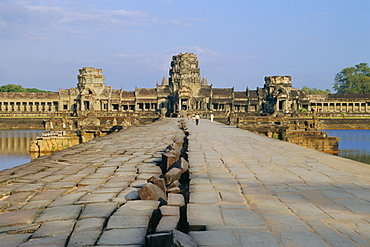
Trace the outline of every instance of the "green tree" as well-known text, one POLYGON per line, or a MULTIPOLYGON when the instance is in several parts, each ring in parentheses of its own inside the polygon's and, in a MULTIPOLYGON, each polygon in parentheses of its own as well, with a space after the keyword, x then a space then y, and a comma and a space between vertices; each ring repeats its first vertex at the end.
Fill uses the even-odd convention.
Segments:
POLYGON ((7 84, 7 85, 0 86, 0 92, 50 92, 52 91, 47 91, 41 90, 34 88, 24 88, 20 85, 11 84, 7 84))
POLYGON ((330 94, 330 90, 328 89, 323 90, 321 89, 314 88, 310 88, 306 86, 304 86, 301 90, 301 91, 311 94, 317 94, 326 95, 330 94))
POLYGON ((26 91, 22 86, 13 84, 6 84, 8 85, 0 86, 0 92, 24 92, 26 91))
POLYGON ((337 73, 334 80, 335 82, 333 87, 338 93, 343 94, 349 93, 347 94, 355 94, 370 93, 370 69, 367 63, 361 63, 351 67, 345 68, 340 71, 342 72, 337 73))

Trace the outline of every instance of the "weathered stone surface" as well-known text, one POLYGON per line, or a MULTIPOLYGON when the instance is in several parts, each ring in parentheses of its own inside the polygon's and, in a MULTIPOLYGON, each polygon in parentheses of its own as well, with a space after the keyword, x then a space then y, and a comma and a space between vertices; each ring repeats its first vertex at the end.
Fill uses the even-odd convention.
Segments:
POLYGON ((139 189, 134 187, 129 187, 125 189, 120 193, 119 193, 117 197, 113 199, 114 201, 119 200, 123 200, 121 201, 126 202, 128 200, 139 200, 140 198, 138 192, 139 189))
POLYGON ((233 231, 229 231, 223 230, 225 231, 205 231, 189 232, 189 234, 195 241, 199 246, 239 246, 239 242, 236 235, 235 235, 233 231))
POLYGON ((35 221, 36 222, 56 221, 60 220, 64 220, 77 219, 82 209, 82 206, 75 205, 71 205, 69 206, 62 206, 56 207, 46 208, 35 221))
POLYGON ((22 224, 29 224, 33 223, 33 222, 37 216, 41 211, 40 209, 28 209, 26 210, 21 210, 9 212, 7 212, 0 214, 0 227, 22 224))
POLYGON ((146 201, 139 200, 137 201, 129 201, 120 207, 115 213, 115 215, 144 215, 151 216, 153 211, 153 210, 158 209, 158 207, 160 203, 159 201, 152 201, 144 200, 146 201))
POLYGON ((166 192, 166 187, 165 182, 163 178, 155 177, 157 176, 153 176, 149 178, 148 181, 150 183, 152 183, 159 187, 163 192, 166 192))
POLYGON ((167 242, 167 246, 182 247, 196 247, 198 246, 194 239, 189 235, 177 230, 173 230, 167 242))
POLYGON ((0 236, 0 240, 1 246, 10 246, 8 247, 14 246, 18 246, 29 239, 32 235, 33 234, 13 234, 1 233, 0 236))
POLYGON ((94 246, 101 233, 101 231, 99 230, 77 230, 75 231, 74 231, 69 240, 67 247, 77 247, 94 246))
POLYGON ((169 169, 176 168, 174 167, 179 168, 183 171, 181 172, 183 172, 187 171, 189 168, 189 164, 185 159, 181 157, 181 158, 174 163, 169 169))
POLYGON ((77 202, 75 203, 78 204, 94 203, 101 202, 108 202, 118 194, 116 193, 103 193, 105 194, 99 193, 92 193, 84 196, 77 202))
POLYGON ((183 195, 181 194, 172 194, 172 193, 168 195, 168 205, 171 206, 177 206, 181 207, 181 206, 185 205, 185 200, 183 195))
POLYGON ((180 215, 180 211, 179 206, 168 206, 164 205, 159 208, 161 212, 162 216, 178 216, 180 215))
POLYGON ((111 215, 113 211, 115 211, 117 207, 117 203, 111 202, 108 202, 104 203, 95 203, 87 204, 84 209, 80 217, 80 219, 93 218, 107 218, 111 215))
POLYGON ((137 180, 131 183, 130 186, 130 187, 141 188, 145 186, 147 184, 148 184, 147 180, 145 179, 141 179, 143 180, 137 180))
POLYGON ((159 200, 160 198, 164 200, 165 201, 167 201, 167 197, 164 191, 156 185, 151 183, 148 183, 147 185, 141 188, 138 192, 139 195, 141 200, 159 200))
POLYGON ((173 164, 176 162, 176 155, 171 153, 163 153, 162 156, 162 162, 164 166, 165 169, 167 169, 173 164))
POLYGON ((206 204, 195 204, 189 203, 187 206, 187 215, 189 224, 191 227, 194 226, 220 225, 224 225, 223 220, 221 213, 221 209, 218 205, 206 204))
POLYGON ((104 231, 103 235, 101 237, 98 242, 98 245, 139 245, 143 246, 145 244, 146 232, 146 228, 135 228, 131 229, 113 229, 104 231))
POLYGON ((127 215, 122 216, 118 215, 113 215, 109 220, 106 229, 113 229, 140 228, 144 228, 148 227, 149 219, 150 221, 150 216, 146 215, 135 215, 131 216, 127 215))
POLYGON ((175 181, 180 179, 181 177, 182 172, 183 174, 182 169, 178 168, 173 168, 171 169, 164 175, 164 180, 165 178, 166 185, 168 185, 175 181))
POLYGON ((52 221, 44 222, 38 230, 33 234, 32 238, 43 238, 61 236, 69 236, 69 235, 72 231, 75 221, 73 220, 59 220, 57 221, 52 221))
POLYGON ((67 194, 60 197, 55 200, 49 205, 50 207, 54 206, 58 206, 69 205, 73 204, 79 200, 82 196, 86 195, 87 192, 81 192, 77 193, 67 194))
POLYGON ((156 229, 156 233, 165 232, 170 232, 176 228, 178 224, 180 217, 179 215, 174 215, 176 216, 170 215, 172 216, 162 216, 162 217, 156 229))
POLYGON ((21 247, 44 247, 42 246, 49 247, 56 247, 65 246, 65 245, 67 241, 67 237, 63 236, 60 236, 56 237, 51 237, 39 239, 33 239, 18 246, 21 247))
POLYGON ((85 230, 94 231, 102 231, 105 223, 105 218, 84 218, 86 219, 81 219, 77 221, 75 226, 74 229, 76 231, 87 231, 85 230))

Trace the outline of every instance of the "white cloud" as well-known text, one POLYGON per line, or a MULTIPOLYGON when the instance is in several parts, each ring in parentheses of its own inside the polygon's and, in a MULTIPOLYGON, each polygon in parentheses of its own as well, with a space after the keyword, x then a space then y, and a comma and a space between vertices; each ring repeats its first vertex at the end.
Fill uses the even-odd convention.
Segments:
POLYGON ((151 18, 146 11, 129 11, 121 9, 115 10, 100 10, 93 7, 83 6, 76 6, 67 1, 46 1, 39 4, 32 4, 32 2, 25 1, 21 2, 0 2, 0 38, 11 38, 22 37, 35 38, 38 36, 42 39, 49 37, 55 36, 55 33, 76 33, 85 32, 98 29, 113 29, 120 30, 126 27, 151 25, 156 22, 156 18, 151 18))

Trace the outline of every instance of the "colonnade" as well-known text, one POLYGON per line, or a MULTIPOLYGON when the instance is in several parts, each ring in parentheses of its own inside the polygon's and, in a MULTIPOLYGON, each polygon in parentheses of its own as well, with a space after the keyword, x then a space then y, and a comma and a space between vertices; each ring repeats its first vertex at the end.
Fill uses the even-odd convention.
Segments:
POLYGON ((45 101, 40 102, 34 101, 30 102, 12 101, 2 101, 4 102, 0 102, 0 112, 36 112, 52 112, 59 111, 59 105, 58 101, 49 101, 45 102, 45 101))
POLYGON ((313 108, 318 111, 325 112, 361 112, 365 113, 370 111, 370 102, 314 102, 310 103, 310 108, 313 108))

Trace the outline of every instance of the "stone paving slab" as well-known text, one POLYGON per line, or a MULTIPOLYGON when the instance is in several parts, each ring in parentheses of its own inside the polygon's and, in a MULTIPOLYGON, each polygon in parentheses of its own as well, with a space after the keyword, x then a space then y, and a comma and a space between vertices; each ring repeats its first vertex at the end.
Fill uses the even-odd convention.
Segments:
POLYGON ((200 230, 190 232, 200 246, 370 246, 370 196, 370 166, 368 165, 266 137, 219 123, 201 119, 198 126, 186 120, 189 134, 190 192, 190 201, 187 207, 187 213, 190 229, 200 230), (211 195, 218 192, 219 202, 211 195))

